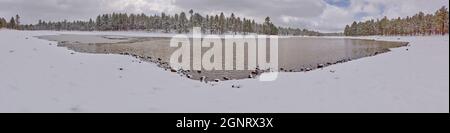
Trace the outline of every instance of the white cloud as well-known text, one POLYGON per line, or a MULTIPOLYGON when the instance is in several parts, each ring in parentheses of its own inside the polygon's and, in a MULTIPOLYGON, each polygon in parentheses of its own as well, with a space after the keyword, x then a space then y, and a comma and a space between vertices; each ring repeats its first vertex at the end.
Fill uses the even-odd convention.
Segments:
POLYGON ((155 12, 173 12, 178 9, 177 8, 174 4, 175 0, 113 0, 115 1, 105 2, 108 6, 109 10, 115 11, 126 12, 136 13, 155 12))
POLYGON ((350 24, 354 21, 360 21, 379 18, 386 16, 390 18, 402 17, 414 15, 420 11, 427 13, 434 13, 438 9, 443 6, 449 7, 449 0, 350 0, 350 6, 348 7, 327 6, 327 7, 321 16, 317 19, 311 19, 311 21, 316 21, 320 22, 320 26, 314 28, 323 31, 342 31, 346 24, 350 24))

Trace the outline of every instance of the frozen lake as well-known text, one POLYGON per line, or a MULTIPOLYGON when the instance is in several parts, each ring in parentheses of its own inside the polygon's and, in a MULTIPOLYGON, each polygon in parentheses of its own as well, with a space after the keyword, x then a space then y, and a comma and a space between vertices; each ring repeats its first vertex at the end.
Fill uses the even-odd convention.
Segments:
POLYGON ((157 113, 224 113, 228 112, 233 113, 257 112, 268 113, 371 113, 444 113, 449 111, 449 53, 448 36, 383 36, 357 37, 364 39, 410 42, 407 47, 392 48, 389 52, 344 63, 337 64, 305 73, 293 72, 280 73, 277 80, 270 82, 262 82, 252 79, 248 79, 225 81, 218 83, 211 82, 207 84, 181 77, 175 73, 171 73, 159 68, 153 63, 138 63, 139 59, 117 54, 95 54, 75 52, 64 47, 57 47, 55 42, 35 38, 35 36, 70 34, 74 34, 94 36, 99 35, 116 35, 107 37, 123 41, 121 36, 156 36, 156 34, 133 32, 86 32, 64 31, 19 31, 2 29, 0 33, 0 41, 2 45, 0 52, 0 112, 40 112, 44 113, 59 112, 76 112, 91 113, 100 112, 125 113, 129 112, 146 113, 150 112, 157 113), (235 89, 231 86, 241 86, 235 89))
MULTIPOLYGON (((379 41, 364 39, 334 38, 293 37, 287 38, 279 38, 279 66, 278 71, 283 72, 302 72, 316 69, 365 57, 373 56, 390 51, 389 49, 405 46, 409 43, 401 42, 379 41)), ((170 37, 136 37, 126 36, 94 35, 74 35, 64 34, 62 35, 54 35, 40 36, 37 38, 58 42, 58 46, 65 47, 76 52, 106 54, 121 54, 134 56, 144 61, 157 63, 160 67, 170 71, 169 61, 172 53, 179 48, 169 47, 170 37)), ((258 71, 245 69, 247 70, 228 70, 198 71, 190 70, 179 72, 180 74, 198 81, 202 77, 207 77, 206 81, 212 81, 216 79, 223 80, 242 79, 255 77, 265 71, 262 70, 258 71)), ((249 57, 248 54, 248 46, 245 46, 245 66, 247 66, 249 57)), ((202 54, 203 54, 211 48, 202 48, 202 54)), ((224 58, 225 56, 225 46, 223 45, 222 52, 224 58)), ((270 47, 267 47, 267 51, 269 51, 270 47)), ((226 61, 223 57, 222 62, 226 61)), ((233 54, 236 55, 235 49, 233 54)), ((191 67, 193 61, 191 59, 191 67)), ((267 56, 269 59, 269 52, 267 56)))

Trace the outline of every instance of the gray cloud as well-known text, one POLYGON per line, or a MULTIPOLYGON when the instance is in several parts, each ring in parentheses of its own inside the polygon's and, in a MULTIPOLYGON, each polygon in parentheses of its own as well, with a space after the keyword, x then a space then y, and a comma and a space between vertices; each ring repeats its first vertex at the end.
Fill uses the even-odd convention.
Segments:
POLYGON ((235 12, 239 14, 245 14, 251 16, 269 16, 276 17, 281 15, 297 16, 309 18, 310 17, 314 17, 319 15, 323 12, 325 5, 322 1, 314 0, 266 0, 264 1, 258 0, 200 0, 179 0, 173 3, 183 9, 187 9, 191 8, 205 12, 214 11, 235 12))
POLYGON ((26 23, 31 23, 35 22, 39 19, 57 20, 66 19, 85 19, 93 15, 92 13, 97 13, 101 11, 100 7, 102 3, 100 0, 0 0, 0 15, 5 16, 11 16, 17 14, 23 15, 23 21, 26 23))
POLYGON ((439 7, 444 5, 448 7, 448 0, 350 0, 350 7, 340 7, 328 4, 323 0, 219 0, 0 0, 0 17, 10 17, 16 14, 21 14, 23 23, 36 23, 39 19, 50 20, 75 20, 92 18, 99 14, 103 13, 120 12, 153 14, 163 12, 167 12, 171 14, 182 11, 186 12, 191 9, 202 14, 216 14, 223 12, 228 15, 234 13, 242 17, 254 18, 258 21, 262 21, 266 16, 270 16, 276 25, 313 29, 328 32, 342 31, 343 27, 355 20, 361 20, 384 16, 385 15, 391 17, 411 15, 419 11, 424 11, 427 13, 431 13, 439 7), (366 16, 359 16, 362 14, 366 16))
POLYGON ((258 21, 263 21, 264 18, 268 16, 271 17, 275 24, 280 25, 287 26, 300 27, 306 27, 307 23, 286 23, 282 21, 283 16, 293 16, 303 18, 313 18, 319 16, 323 13, 326 6, 325 2, 318 0, 263 0, 265 1, 257 0, 178 0, 173 3, 180 8, 186 10, 193 9, 197 12, 209 14, 217 14, 223 12, 228 15, 234 13, 239 16, 252 18, 258 21))

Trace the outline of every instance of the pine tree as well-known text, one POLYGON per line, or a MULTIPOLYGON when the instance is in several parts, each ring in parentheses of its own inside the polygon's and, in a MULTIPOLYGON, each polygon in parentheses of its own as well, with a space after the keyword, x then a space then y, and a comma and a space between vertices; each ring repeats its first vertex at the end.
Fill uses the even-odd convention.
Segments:
POLYGON ((263 28, 264 34, 269 35, 277 35, 278 33, 278 28, 274 25, 273 24, 270 19, 270 17, 266 17, 265 20, 264 25, 263 23, 263 28))
POLYGON ((215 18, 211 15, 209 20, 210 20, 209 24, 210 30, 210 34, 213 34, 215 29, 214 25, 215 27, 215 18))
POLYGON ((437 12, 436 10, 434 21, 435 21, 435 25, 436 29, 438 32, 438 34, 443 34, 448 33, 448 28, 449 14, 448 9, 445 6, 441 7, 437 12))
POLYGON ((190 16, 189 23, 189 27, 193 27, 193 13, 194 13, 193 9, 190 9, 189 12, 190 16))
POLYGON ((96 21, 96 25, 95 29, 97 30, 101 30, 102 25, 101 27, 102 24, 102 20, 100 14, 98 17, 97 15, 96 21))
POLYGON ((7 27, 7 23, 6 19, 2 18, 0 18, 0 29, 3 28, 7 27))
POLYGON ((230 27, 233 33, 234 31, 234 34, 237 34, 237 28, 238 26, 236 24, 236 19, 234 13, 232 13, 230 17, 230 18, 229 22, 230 20, 229 24, 230 22, 230 27))
POLYGON ((162 24, 162 28, 166 34, 167 33, 170 32, 170 27, 169 18, 170 20, 169 16, 166 16, 165 13, 162 13, 161 18, 162 22, 161 20, 162 24))
POLYGON ((420 12, 411 17, 407 16, 408 17, 404 18, 399 17, 394 19, 389 19, 386 17, 380 20, 375 21, 371 20, 363 22, 354 23, 350 26, 347 25, 344 30, 344 34, 348 36, 371 35, 423 35, 444 34, 448 34, 449 30, 448 29, 449 25, 448 14, 448 9, 444 6, 438 10, 433 14, 425 14, 424 12, 420 12))
POLYGON ((15 21, 14 17, 11 17, 10 22, 9 22, 7 27, 10 29, 15 29, 16 25, 16 21, 15 21))
POLYGON ((384 18, 380 21, 379 28, 381 35, 387 35, 388 25, 388 20, 386 16, 384 16, 384 18))
POLYGON ((358 29, 357 31, 358 27, 356 26, 358 26, 356 22, 353 22, 351 26, 350 27, 350 35, 353 36, 357 35, 358 33, 358 29))
POLYGON ((17 14, 16 13, 15 20, 15 25, 14 29, 19 29, 20 27, 20 16, 17 14))
POLYGON ((93 20, 91 19, 89 19, 88 26, 88 30, 91 31, 95 30, 95 24, 93 20))
POLYGON ((348 25, 347 24, 344 30, 344 34, 347 36, 351 36, 350 26, 348 25))
POLYGON ((225 21, 225 17, 223 13, 223 11, 220 15, 219 21, 219 25, 218 23, 220 34, 226 33, 225 32, 225 26, 226 28, 225 21))
POLYGON ((180 22, 179 22, 180 24, 179 26, 180 28, 179 34, 180 33, 188 32, 187 25, 187 18, 185 13, 183 12, 181 13, 180 14, 180 19, 179 17, 180 22))
MULTIPOLYGON (((20 26, 20 29, 31 30, 73 30, 90 31, 94 30, 103 31, 139 30, 155 31, 160 32, 168 32, 175 31, 179 33, 188 33, 192 27, 201 27, 203 33, 222 34, 232 32, 236 34, 241 33, 245 34, 250 33, 266 34, 270 35, 283 34, 297 34, 320 35, 320 33, 312 31, 279 27, 275 26, 267 17, 268 21, 260 24, 250 19, 237 17, 234 13, 227 17, 222 13, 214 15, 207 15, 204 17, 198 13, 194 13, 191 9, 189 12, 191 15, 189 19, 186 13, 182 12, 179 14, 170 15, 163 13, 150 16, 143 14, 131 14, 121 13, 103 14, 99 15, 94 19, 90 19, 87 21, 74 21, 70 22, 66 21, 48 22, 40 20, 37 25, 26 25, 20 26)), ((16 18, 21 18, 17 16, 12 23, 7 25, 8 28, 12 27, 17 29, 17 23, 21 24, 16 18)))
POLYGON ((270 29, 270 25, 271 21, 270 23, 270 17, 266 17, 265 20, 265 22, 263 28, 264 34, 270 34, 271 30, 270 32, 271 27, 270 29))

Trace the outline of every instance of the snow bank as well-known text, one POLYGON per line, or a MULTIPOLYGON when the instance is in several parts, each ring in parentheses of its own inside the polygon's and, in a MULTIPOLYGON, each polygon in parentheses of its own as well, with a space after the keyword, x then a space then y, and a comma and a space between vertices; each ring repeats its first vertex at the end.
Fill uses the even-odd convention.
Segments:
MULTIPOLYGON (((409 47, 397 48, 388 53, 336 65, 306 73, 282 73, 277 81, 271 82, 260 82, 256 80, 245 80, 224 82, 213 86, 183 78, 175 74, 163 71, 153 64, 132 62, 134 58, 126 56, 76 53, 56 46, 56 43, 38 39, 32 36, 62 34, 93 34, 143 36, 152 36, 148 33, 116 32, 72 32, 0 30, 0 112, 295 112, 445 112, 449 112, 449 37, 436 36, 430 37, 400 37, 401 41, 411 42, 409 47), (240 85, 242 88, 232 88, 233 85, 240 85)), ((398 37, 377 37, 384 40, 398 40, 398 37)))

